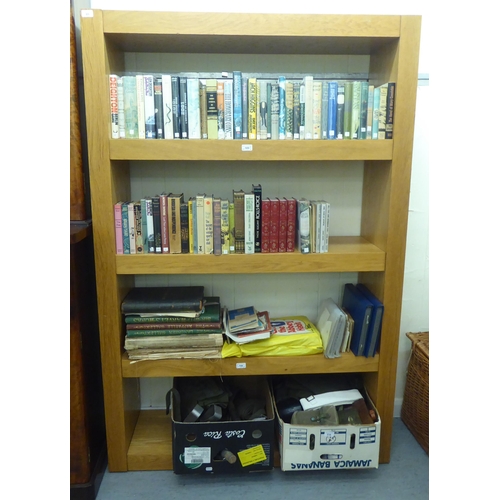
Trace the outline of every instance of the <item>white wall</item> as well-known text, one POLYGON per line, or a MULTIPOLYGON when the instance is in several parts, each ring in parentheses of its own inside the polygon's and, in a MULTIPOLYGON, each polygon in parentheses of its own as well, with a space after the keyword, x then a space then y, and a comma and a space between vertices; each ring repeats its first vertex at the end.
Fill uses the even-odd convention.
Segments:
MULTIPOLYGON (((298 3, 280 1, 254 0, 250 2, 209 4, 204 0, 193 0, 187 4, 150 0, 74 0, 75 12, 82 8, 125 10, 216 11, 279 13, 379 14, 422 15, 422 26, 419 71, 420 77, 417 98, 417 106, 410 200, 402 314, 400 334, 400 343, 396 385, 395 406, 395 415, 399 416, 406 376, 406 369, 410 352, 410 344, 405 332, 425 331, 429 329, 429 213, 428 187, 429 173, 428 131, 430 98, 430 89, 427 77, 430 72, 429 32, 427 6, 417 1, 402 2, 393 0, 387 0, 383 3, 361 0, 341 4, 323 0, 308 3, 306 9, 298 3)), ((167 381, 163 379, 143 379, 141 382, 143 407, 162 407, 167 381)))

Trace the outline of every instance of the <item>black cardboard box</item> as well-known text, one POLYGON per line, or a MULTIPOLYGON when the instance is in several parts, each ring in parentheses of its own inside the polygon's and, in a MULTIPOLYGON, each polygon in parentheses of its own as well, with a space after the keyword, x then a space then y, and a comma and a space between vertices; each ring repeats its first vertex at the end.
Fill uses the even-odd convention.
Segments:
MULTIPOLYGON (((190 377, 174 378, 170 399, 170 413, 172 420, 172 453, 174 474, 231 474, 273 470, 275 435, 275 418, 268 377, 246 376, 244 377, 190 377), (229 410, 224 411, 222 421, 184 421, 189 414, 196 419, 196 411, 191 413, 197 402, 196 391, 191 387, 204 387, 221 383, 235 396, 238 410, 245 409, 249 417, 261 401, 263 403, 256 413, 262 415, 261 420, 229 420, 229 410)), ((206 399, 203 407, 208 408, 206 399)), ((204 418, 203 412, 199 418, 204 418)))

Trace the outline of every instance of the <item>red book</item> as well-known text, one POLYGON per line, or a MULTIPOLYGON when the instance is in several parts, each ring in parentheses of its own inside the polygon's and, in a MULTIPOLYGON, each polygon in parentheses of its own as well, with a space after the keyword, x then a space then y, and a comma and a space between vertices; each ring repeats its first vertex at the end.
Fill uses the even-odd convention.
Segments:
POLYGON ((279 217, 278 240, 278 252, 287 252, 287 231, 288 219, 287 202, 286 198, 279 198, 279 217))
POLYGON ((261 199, 261 253, 270 253, 270 240, 271 218, 271 202, 269 198, 261 199))
POLYGON ((286 252, 294 252, 295 248, 296 224, 296 198, 287 199, 287 219, 286 252))
POLYGON ((271 208, 270 231, 270 253, 278 253, 279 241, 279 198, 273 198, 270 200, 271 208))

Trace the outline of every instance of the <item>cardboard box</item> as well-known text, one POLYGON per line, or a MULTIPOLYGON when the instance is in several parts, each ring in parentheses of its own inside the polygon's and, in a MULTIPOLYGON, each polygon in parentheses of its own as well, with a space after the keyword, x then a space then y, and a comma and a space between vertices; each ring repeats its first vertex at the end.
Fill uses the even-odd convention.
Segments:
POLYGON ((295 425, 284 422, 278 412, 276 403, 273 397, 278 428, 278 435, 281 470, 286 471, 372 468, 378 468, 379 459, 381 420, 377 410, 368 396, 364 394, 368 408, 374 409, 378 419, 374 424, 324 426, 320 425, 295 425))
POLYGON ((204 384, 210 379, 222 380, 218 377, 200 377, 174 378, 171 401, 173 470, 177 474, 231 474, 272 470, 274 461, 275 429, 274 411, 269 383, 266 377, 224 377, 223 382, 246 400, 255 399, 265 403, 265 420, 233 420, 184 422, 190 407, 193 403, 192 399, 186 407, 188 396, 181 394, 193 379, 202 379, 204 384), (179 401, 175 395, 177 390, 179 401))

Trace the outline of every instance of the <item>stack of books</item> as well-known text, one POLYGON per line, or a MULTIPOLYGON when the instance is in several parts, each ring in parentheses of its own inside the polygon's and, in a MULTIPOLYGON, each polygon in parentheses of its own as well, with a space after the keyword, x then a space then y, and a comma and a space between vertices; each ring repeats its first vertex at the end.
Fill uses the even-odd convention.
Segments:
POLYGON ((268 311, 257 311, 254 306, 249 306, 230 310, 224 309, 225 323, 225 333, 227 337, 238 344, 242 344, 258 340, 270 338, 272 329, 268 311))
POLYGON ((204 297, 204 288, 200 286, 182 286, 180 287, 140 287, 132 289, 122 302, 122 313, 124 317, 126 331, 124 347, 130 360, 143 360, 185 358, 220 358, 223 341, 223 326, 220 301, 220 297, 204 297))

